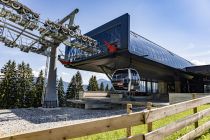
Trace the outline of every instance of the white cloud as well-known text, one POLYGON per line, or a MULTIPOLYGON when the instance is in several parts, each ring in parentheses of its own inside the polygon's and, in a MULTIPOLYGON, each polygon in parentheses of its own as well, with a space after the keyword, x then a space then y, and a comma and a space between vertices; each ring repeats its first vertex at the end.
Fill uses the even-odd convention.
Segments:
POLYGON ((44 71, 45 70, 45 66, 41 66, 38 70, 40 71, 43 70, 44 71))
POLYGON ((196 60, 192 60, 191 62, 196 65, 206 65, 208 64, 204 61, 196 60))
POLYGON ((37 71, 33 70, 32 72, 34 76, 34 77, 38 77, 39 76, 39 72, 41 71, 37 71))
POLYGON ((38 77, 41 70, 44 72, 45 72, 45 66, 41 66, 41 67, 37 69, 32 71, 33 75, 36 77, 38 77))

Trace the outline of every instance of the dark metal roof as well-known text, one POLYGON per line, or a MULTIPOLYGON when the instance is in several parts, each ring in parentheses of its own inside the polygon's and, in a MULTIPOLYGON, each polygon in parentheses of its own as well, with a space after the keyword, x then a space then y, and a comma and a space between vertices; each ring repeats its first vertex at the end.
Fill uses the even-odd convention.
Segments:
POLYGON ((200 66, 196 66, 188 67, 187 66, 186 71, 189 72, 200 74, 206 75, 210 76, 210 65, 204 65, 200 66))
POLYGON ((184 69, 182 68, 193 66, 193 64, 185 59, 177 55, 162 47, 156 44, 141 36, 133 32, 130 32, 130 45, 128 48, 130 53, 132 53, 136 55, 143 56, 146 58, 159 63, 175 68, 180 69, 184 69))

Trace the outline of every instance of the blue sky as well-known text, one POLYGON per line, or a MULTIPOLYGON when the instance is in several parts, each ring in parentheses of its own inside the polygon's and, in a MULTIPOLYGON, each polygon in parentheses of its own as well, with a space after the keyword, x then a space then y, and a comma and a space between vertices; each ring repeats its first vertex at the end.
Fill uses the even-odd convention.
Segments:
MULTIPOLYGON (((35 11, 41 14, 41 19, 49 19, 54 20, 60 19, 76 8, 80 8, 80 11, 76 18, 76 24, 79 24, 83 34, 125 13, 129 13, 131 16, 131 30, 143 36, 192 62, 199 65, 206 64, 210 64, 210 0, 145 0, 18 0, 35 11)), ((29 63, 34 70, 35 76, 45 65, 45 57, 30 53, 29 54, 20 52, 18 49, 12 49, 5 47, 1 43, 0 60, 0 68, 10 59, 15 60, 19 63, 22 61, 29 63)), ((63 77, 64 81, 69 82, 73 74, 75 74, 76 70, 68 69, 65 68, 57 61, 58 71, 58 76, 63 77)), ((97 75, 98 79, 101 78, 107 79, 104 74, 93 73, 81 71, 83 78, 83 83, 87 84, 89 79, 92 74, 97 75)))

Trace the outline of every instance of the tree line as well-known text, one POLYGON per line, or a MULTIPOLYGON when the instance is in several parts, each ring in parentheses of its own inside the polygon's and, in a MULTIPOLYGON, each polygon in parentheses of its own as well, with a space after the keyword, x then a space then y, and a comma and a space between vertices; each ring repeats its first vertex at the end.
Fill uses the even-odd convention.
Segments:
POLYGON ((4 66, 1 70, 1 73, 5 76, 1 79, 0 84, 0 108, 20 108, 33 107, 37 107, 41 106, 41 101, 44 83, 43 71, 40 71, 39 77, 34 81, 34 77, 32 73, 32 69, 31 69, 29 64, 25 64, 23 61, 22 63, 17 65, 15 61, 14 61, 9 60, 4 66))
MULTIPOLYGON (((30 65, 23 62, 20 64, 16 64, 16 62, 14 61, 9 60, 3 67, 1 70, 3 77, 0 81, 0 108, 20 108, 37 107, 41 107, 42 105, 42 96, 45 82, 43 71, 41 70, 38 77, 36 79, 34 76, 30 67, 30 65)), ((69 84, 66 93, 64 90, 64 86, 62 78, 60 78, 57 82, 57 92, 59 104, 59 106, 66 106, 66 100, 69 99, 79 99, 79 97, 80 93, 84 91, 82 81, 82 77, 79 71, 72 77, 72 78, 69 84)), ((92 76, 89 81, 88 88, 89 91, 108 91, 109 89, 108 85, 107 84, 105 88, 103 83, 101 83, 99 87, 96 78, 96 76, 92 76)))
MULTIPOLYGON (((83 93, 84 92, 82 80, 82 77, 79 71, 77 71, 77 72, 72 78, 68 86, 66 93, 64 91, 64 87, 62 78, 61 77, 58 83, 58 92, 59 106, 65 106, 66 104, 66 100, 71 99, 77 100, 79 99, 79 95, 83 93)), ((109 91, 109 85, 107 84, 105 88, 103 83, 102 81, 99 87, 97 81, 96 76, 92 76, 89 81, 89 83, 87 89, 89 91, 109 91)))
POLYGON ((104 86, 104 84, 105 83, 101 82, 99 87, 98 84, 98 83, 96 79, 96 76, 92 76, 89 81, 89 83, 87 89, 89 91, 109 91, 109 87, 108 83, 105 88, 104 86))

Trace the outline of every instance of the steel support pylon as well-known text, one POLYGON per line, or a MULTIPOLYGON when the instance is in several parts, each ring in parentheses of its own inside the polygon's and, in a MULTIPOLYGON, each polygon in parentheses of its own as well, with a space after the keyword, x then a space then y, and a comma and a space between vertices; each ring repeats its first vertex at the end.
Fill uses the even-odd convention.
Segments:
POLYGON ((53 108, 58 107, 58 100, 56 88, 56 82, 57 72, 56 61, 57 51, 57 47, 51 47, 50 61, 49 68, 48 80, 47 84, 46 91, 44 98, 43 107, 48 108, 53 108))

